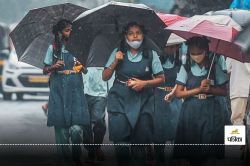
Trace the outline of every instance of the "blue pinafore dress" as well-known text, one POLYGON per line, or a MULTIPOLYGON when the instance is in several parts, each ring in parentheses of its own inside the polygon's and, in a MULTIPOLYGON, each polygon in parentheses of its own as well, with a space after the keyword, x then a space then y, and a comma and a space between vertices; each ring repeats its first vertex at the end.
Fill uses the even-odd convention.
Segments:
MULTIPOLYGON (((155 88, 155 103, 154 122, 154 143, 163 143, 167 141, 168 140, 174 140, 175 135, 179 116, 180 111, 182 102, 181 100, 175 97, 173 98, 171 102, 166 102, 164 99, 165 95, 166 95, 171 92, 170 91, 166 91, 161 89, 155 88)), ((179 70, 180 66, 175 66, 172 68, 164 68, 165 82, 164 86, 167 87, 174 87, 175 85, 177 74, 179 70)))
MULTIPOLYGON (((190 97, 185 99, 182 105, 178 124, 176 134, 175 140, 175 144, 224 144, 224 119, 219 101, 214 96, 203 99, 199 99, 195 97, 190 97)), ((216 146, 206 146, 198 145, 194 146, 190 145, 174 145, 174 157, 179 158, 197 158, 218 157, 220 158, 224 156, 224 146, 220 145, 216 146)), ((207 78, 207 75, 201 76, 194 76, 190 70, 188 73, 188 78, 186 84, 186 89, 193 89, 199 87, 202 80, 207 78)), ((211 75, 213 81, 215 80, 213 75, 211 75)))
MULTIPOLYGON (((82 73, 72 74, 60 74, 55 71, 51 74, 50 79, 50 90, 48 110, 48 116, 47 125, 50 126, 61 127, 66 128, 75 125, 90 125, 90 118, 88 110, 87 105, 86 99, 84 95, 83 86, 82 73)), ((72 70, 74 63, 74 58, 72 54, 68 52, 62 52, 62 58, 65 64, 60 70, 72 70)))
POLYGON ((131 62, 126 55, 124 58, 119 64, 116 69, 116 77, 113 85, 109 92, 107 103, 107 109, 109 116, 109 132, 110 140, 117 142, 143 143, 151 143, 152 139, 153 122, 152 121, 152 114, 154 110, 154 101, 153 88, 144 88, 141 91, 137 92, 126 85, 124 82, 131 78, 137 78, 143 80, 147 80, 152 79, 152 56, 146 57, 142 56, 142 60, 138 62, 131 62))

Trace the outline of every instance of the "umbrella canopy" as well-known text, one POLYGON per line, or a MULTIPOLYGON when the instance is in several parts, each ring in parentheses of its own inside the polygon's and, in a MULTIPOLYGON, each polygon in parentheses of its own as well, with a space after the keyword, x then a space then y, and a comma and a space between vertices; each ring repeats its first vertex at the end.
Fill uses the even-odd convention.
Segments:
MULTIPOLYGON (((177 15, 173 14, 157 13, 157 14, 165 24, 166 26, 170 26, 170 25, 182 20, 186 19, 188 17, 184 17, 177 15)), ((167 46, 169 46, 182 43, 186 41, 186 40, 182 38, 175 34, 171 33, 171 34, 168 39, 166 45, 167 46)))
MULTIPOLYGON (((141 4, 137 4, 116 2, 110 2, 96 8, 87 11, 83 13, 74 21, 72 34, 71 34, 69 42, 69 48, 77 57, 82 63, 88 66, 99 66, 99 64, 104 64, 107 62, 100 62, 96 61, 96 65, 94 62, 95 57, 92 61, 91 60, 92 64, 87 63, 88 56, 90 51, 90 48, 96 36, 102 33, 107 33, 111 34, 106 36, 108 37, 104 41, 113 43, 111 50, 118 45, 119 41, 113 39, 115 35, 118 40, 123 28, 128 22, 135 21, 140 24, 144 25, 147 31, 147 36, 157 43, 160 47, 164 48, 166 41, 170 34, 171 33, 163 33, 164 31, 165 25, 162 21, 152 9, 145 5, 141 4)), ((102 52, 104 53, 94 56, 109 56, 112 52, 102 52)), ((99 48, 99 45, 95 47, 99 48)))
POLYGON ((194 21, 195 21, 199 22, 205 20, 210 21, 219 25, 228 26, 235 28, 237 31, 241 31, 242 30, 241 26, 230 17, 225 15, 210 15, 212 16, 204 15, 196 15, 190 18, 194 21))
POLYGON ((157 13, 157 14, 165 24, 167 26, 168 26, 178 21, 180 21, 185 19, 188 17, 183 17, 178 15, 170 14, 161 13, 157 13))
POLYGON ((249 38, 250 34, 250 24, 248 24, 248 26, 241 32, 240 33, 237 37, 235 41, 236 44, 240 45, 243 51, 246 52, 250 53, 250 36, 249 38))
MULTIPOLYGON (((242 29, 240 25, 234 21, 231 17, 224 15, 214 15, 210 16, 206 15, 196 15, 188 19, 192 19, 192 21, 198 23, 204 20, 210 21, 217 24, 234 27, 235 29, 239 31, 242 29)), ((164 21, 167 26, 171 26, 170 25, 179 21, 187 19, 186 17, 182 17, 177 15, 167 14, 158 14, 159 17, 164 21)), ((175 40, 182 42, 185 41, 184 39, 180 38, 177 36, 170 36, 169 40, 168 38, 168 42, 170 45, 172 41, 173 43, 174 41, 175 40)))
POLYGON ((185 38, 183 39, 188 39, 195 36, 206 36, 210 40, 210 44, 209 45, 210 51, 227 56, 242 62, 248 62, 248 56, 242 54, 239 46, 233 43, 232 41, 236 36, 239 32, 234 28, 232 27, 214 23, 206 20, 196 21, 198 20, 192 20, 192 18, 188 18, 190 19, 183 20, 176 23, 166 28, 170 30, 181 37, 185 38))
POLYGON ((10 36, 14 45, 19 61, 25 62, 39 68, 43 68, 44 64, 43 63, 48 46, 52 43, 53 39, 52 28, 59 20, 63 19, 67 19, 72 21, 83 12, 88 9, 69 3, 62 4, 56 5, 30 10, 27 14, 10 34, 10 36))
POLYGON ((171 33, 170 37, 169 37, 167 42, 166 45, 167 46, 169 46, 179 44, 185 42, 186 40, 177 35, 173 33, 171 33))
POLYGON ((249 10, 235 9, 225 9, 227 10, 211 11, 206 13, 205 15, 225 15, 229 16, 234 20, 240 25, 243 27, 250 21, 250 12, 249 10))
MULTIPOLYGON (((114 33, 110 32, 106 32, 97 34, 95 38, 91 44, 88 56, 87 55, 86 63, 87 67, 104 67, 109 58, 110 55, 114 48, 119 47, 120 40, 118 35, 114 33)), ((146 44, 146 46, 156 51, 160 54, 161 54, 161 50, 151 39, 146 37, 144 40, 145 40, 146 44)))

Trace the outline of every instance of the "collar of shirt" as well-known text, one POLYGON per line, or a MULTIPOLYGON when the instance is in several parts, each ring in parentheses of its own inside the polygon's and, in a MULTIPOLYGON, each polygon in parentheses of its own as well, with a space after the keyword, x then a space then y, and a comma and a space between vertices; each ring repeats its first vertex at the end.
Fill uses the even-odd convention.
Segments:
POLYGON ((173 61, 168 58, 162 66, 164 68, 169 69, 174 67, 174 61, 173 61))
POLYGON ((204 65, 202 68, 198 65, 198 64, 193 61, 192 62, 191 70, 192 72, 195 76, 203 76, 207 74, 207 71, 204 65))
POLYGON ((142 52, 140 51, 138 51, 136 55, 132 55, 131 51, 127 51, 127 56, 129 61, 134 62, 140 62, 142 59, 142 52))
POLYGON ((70 51, 66 50, 66 49, 64 45, 62 45, 62 53, 68 53, 70 51))

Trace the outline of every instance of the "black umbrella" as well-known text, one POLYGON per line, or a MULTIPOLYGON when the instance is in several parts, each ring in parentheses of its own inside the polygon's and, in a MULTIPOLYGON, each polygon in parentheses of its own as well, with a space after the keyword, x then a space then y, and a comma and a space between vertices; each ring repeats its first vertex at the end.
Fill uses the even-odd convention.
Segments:
POLYGON ((44 66, 43 62, 48 46, 53 42, 52 28, 59 20, 63 19, 67 19, 72 21, 78 16, 82 13, 87 10, 86 8, 68 3, 56 5, 30 10, 28 13, 21 21, 11 33, 10 36, 13 42, 19 61, 25 62, 34 66, 41 68, 44 66))
MULTIPOLYGON (((87 67, 101 67, 105 66, 105 65, 108 60, 111 53, 114 49, 115 48, 119 47, 120 41, 119 37, 117 33, 113 33, 113 31, 109 31, 109 32, 98 33, 91 44, 88 55, 89 56, 83 57, 87 67)), ((145 38, 146 47, 151 48, 151 49, 156 51, 159 55, 162 54, 162 51, 150 38, 146 37, 145 38)))
POLYGON ((136 21, 140 24, 144 25, 148 33, 148 45, 151 45, 152 48, 157 45, 161 48, 165 46, 167 39, 170 34, 169 32, 163 33, 165 25, 164 23, 157 15, 152 9, 145 5, 141 4, 137 4, 116 2, 112 1, 96 8, 87 11, 83 13, 74 21, 73 26, 73 31, 70 38, 69 47, 70 51, 72 51, 80 61, 88 66, 103 66, 106 62, 107 56, 110 55, 111 51, 118 45, 119 41, 118 39, 123 27, 128 23, 132 21, 136 21), (104 45, 108 45, 106 51, 99 51, 103 54, 93 54, 90 50, 92 43, 98 50, 99 46, 101 47, 107 47, 104 45), (93 43, 96 37, 103 33, 101 41, 93 43), (105 54, 105 59, 99 58, 105 61, 105 62, 99 62, 98 56, 104 56, 105 54), (89 54, 91 57, 87 58, 89 54), (156 44, 152 44, 155 42, 156 44), (149 40, 152 39, 153 41, 149 40))

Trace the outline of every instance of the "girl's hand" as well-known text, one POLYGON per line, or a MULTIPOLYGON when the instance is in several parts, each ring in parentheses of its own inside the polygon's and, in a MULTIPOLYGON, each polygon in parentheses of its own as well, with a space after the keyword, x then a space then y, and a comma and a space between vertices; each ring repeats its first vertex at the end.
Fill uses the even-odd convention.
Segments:
POLYGON ((145 86, 146 85, 145 81, 140 80, 136 78, 131 78, 133 79, 129 79, 128 82, 127 86, 132 88, 133 90, 137 91, 137 92, 142 90, 145 86))
POLYGON ((116 53, 115 60, 119 61, 123 60, 123 58, 124 54, 120 51, 119 51, 116 53))
POLYGON ((57 62, 53 65, 52 66, 53 69, 59 69, 59 68, 64 66, 64 61, 62 60, 57 60, 57 62))
POLYGON ((201 87, 205 87, 210 86, 210 80, 206 79, 204 79, 203 81, 202 79, 201 86, 201 87))
POLYGON ((165 96, 164 99, 166 102, 171 102, 175 95, 173 95, 175 94, 171 92, 165 96))
POLYGON ((205 79, 203 80, 202 81, 200 87, 201 92, 204 93, 205 91, 205 93, 209 92, 210 88, 210 80, 206 79, 205 79))

